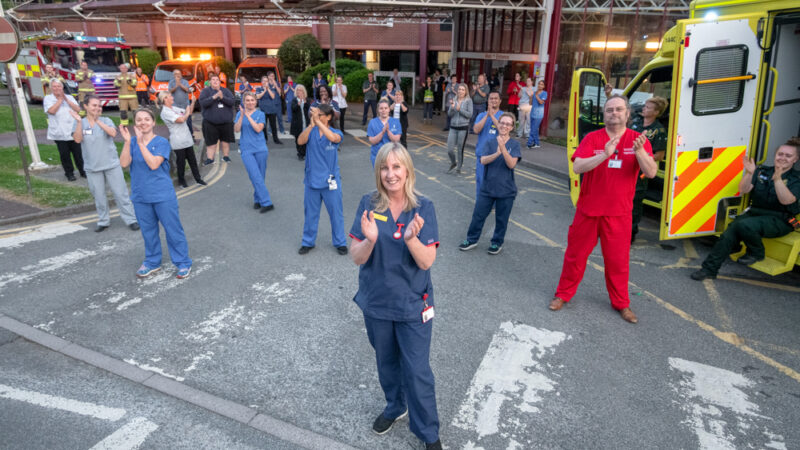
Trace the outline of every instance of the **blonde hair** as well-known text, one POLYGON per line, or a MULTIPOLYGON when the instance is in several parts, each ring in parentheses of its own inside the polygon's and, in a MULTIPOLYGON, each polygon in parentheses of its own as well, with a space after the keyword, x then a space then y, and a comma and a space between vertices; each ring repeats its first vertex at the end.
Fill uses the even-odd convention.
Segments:
POLYGON ((412 159, 405 147, 396 142, 390 142, 381 147, 376 157, 374 169, 377 190, 372 199, 372 205, 375 211, 386 211, 389 207, 389 198, 388 193, 383 185, 381 177, 381 167, 386 161, 390 153, 394 155, 396 159, 404 166, 407 171, 407 175, 404 187, 404 192, 406 200, 403 210, 407 212, 419 206, 418 196, 420 195, 415 188, 415 171, 412 159))
POLYGON ((159 102, 163 104, 164 101, 167 96, 171 94, 167 91, 162 91, 158 94, 157 98, 159 102))
POLYGON ((308 96, 308 94, 306 89, 304 85, 300 84, 298 84, 295 88, 295 92, 299 91, 298 90, 302 91, 305 95, 307 98, 308 96))
POLYGON ((668 105, 668 101, 662 97, 658 96, 654 96, 646 100, 645 103, 651 103, 655 107, 656 113, 656 117, 661 116, 666 109, 668 105))
POLYGON ((241 98, 241 102, 244 103, 245 98, 249 97, 253 97, 257 102, 257 98, 256 95, 252 92, 246 92, 242 94, 241 98))

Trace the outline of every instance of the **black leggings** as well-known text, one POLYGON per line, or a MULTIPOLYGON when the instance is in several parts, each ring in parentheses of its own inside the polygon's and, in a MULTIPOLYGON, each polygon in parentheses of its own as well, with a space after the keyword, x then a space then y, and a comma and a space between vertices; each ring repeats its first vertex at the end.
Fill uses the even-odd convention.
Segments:
POLYGON ((186 182, 184 177, 186 161, 188 163, 195 181, 199 181, 202 179, 199 171, 193 145, 192 147, 186 147, 188 148, 174 150, 176 158, 176 170, 178 182, 182 184, 186 182))
MULTIPOLYGON (((278 134, 277 121, 277 114, 265 114, 269 127, 272 131, 273 139, 274 142, 279 142, 278 134)), ((269 141, 269 135, 267 132, 267 126, 264 127, 264 132, 266 140, 269 141)))
POLYGON ((514 114, 516 120, 519 120, 519 109, 518 105, 514 104, 515 105, 509 105, 509 108, 510 112, 514 114))
POLYGON ((65 173, 68 178, 74 174, 74 170, 77 168, 81 175, 85 176, 84 167, 84 162, 82 156, 82 146, 73 140, 66 141, 62 140, 55 140, 57 147, 61 163, 65 173), (73 167, 73 158, 75 164, 73 167))
POLYGON ((339 127, 341 132, 344 133, 345 129, 344 122, 345 124, 345 115, 347 108, 340 108, 340 114, 339 121, 340 127, 339 127))

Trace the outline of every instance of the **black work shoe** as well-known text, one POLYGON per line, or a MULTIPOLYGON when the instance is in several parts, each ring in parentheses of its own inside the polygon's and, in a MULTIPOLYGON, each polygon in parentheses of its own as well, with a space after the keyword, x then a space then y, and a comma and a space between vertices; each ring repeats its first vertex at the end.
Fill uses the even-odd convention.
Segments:
POLYGON ((695 280, 700 281, 706 279, 706 278, 711 279, 716 279, 717 276, 708 272, 704 269, 701 269, 691 274, 691 278, 695 280))
POLYGON ((757 262, 760 261, 760 260, 751 255, 747 254, 746 254, 737 259, 737 263, 741 264, 742 265, 748 266, 757 262))
POLYGON ((449 173, 452 172, 453 169, 456 168, 457 164, 455 163, 451 163, 451 164, 447 172, 449 173))
POLYGON ((207 184, 204 180, 200 179, 196 179, 196 183, 200 185, 206 186, 207 184))
POLYGON ((261 206, 259 203, 255 202, 253 205, 253 209, 258 210, 262 207, 261 206))
POLYGON ((304 255, 310 252, 314 247, 305 246, 301 246, 299 250, 298 249, 298 254, 303 255, 304 255))
POLYGON ((348 251, 348 250, 346 246, 339 246, 341 247, 337 247, 336 249, 339 255, 347 255, 348 251))
POLYGON ((188 184, 184 181, 179 181, 179 185, 184 188, 188 188, 188 184))
POLYGON ((108 225, 97 225, 94 230, 94 231, 99 233, 105 231, 108 227, 108 225))
POLYGON ((68 182, 69 181, 76 181, 76 177, 73 175, 67 175, 68 182))
POLYGON ((129 223, 128 228, 133 231, 137 231, 140 230, 140 225, 137 223, 139 222, 134 222, 130 224, 129 223))
POLYGON ((260 208, 260 213, 265 213, 274 209, 275 209, 274 205, 267 205, 269 206, 264 206, 260 208))
POLYGON ((276 138, 273 142, 277 145, 283 145, 282 141, 281 141, 277 139, 276 138))
POLYGON ((426 450, 442 450, 442 445, 440 441, 441 440, 438 440, 432 443, 426 443, 426 450))
POLYGON ((375 420, 372 428, 375 433, 379 435, 382 435, 390 431, 394 423, 408 416, 408 409, 402 414, 394 419, 388 419, 381 413, 375 420))

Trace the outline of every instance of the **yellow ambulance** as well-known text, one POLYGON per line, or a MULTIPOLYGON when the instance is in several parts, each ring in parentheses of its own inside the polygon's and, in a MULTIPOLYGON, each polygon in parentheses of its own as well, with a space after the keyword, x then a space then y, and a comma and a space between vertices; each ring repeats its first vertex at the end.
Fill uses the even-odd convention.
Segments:
MULTIPOLYGON (((748 204, 738 191, 745 155, 755 158, 757 164, 771 163, 777 146, 800 133, 800 0, 695 0, 690 7, 690 18, 680 21, 664 35, 659 51, 623 90, 635 110, 654 94, 666 98, 670 104, 660 119, 668 131, 667 152, 656 179, 651 181, 645 204, 661 209, 660 238, 664 240, 719 234, 748 204)), ((577 68, 573 75, 569 101, 568 146, 571 198, 576 203, 581 179, 572 169, 571 158, 584 134, 602 127, 605 79, 601 71, 591 68, 577 68)), ((750 267, 772 275, 791 271, 800 261, 800 233, 792 232, 786 238, 764 239, 768 257, 750 267)))

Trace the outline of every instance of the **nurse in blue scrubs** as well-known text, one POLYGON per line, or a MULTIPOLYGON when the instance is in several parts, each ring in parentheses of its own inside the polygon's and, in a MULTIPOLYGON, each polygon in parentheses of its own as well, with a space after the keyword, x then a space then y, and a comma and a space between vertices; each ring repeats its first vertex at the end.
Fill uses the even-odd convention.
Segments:
MULTIPOLYGON (((490 139, 496 139, 498 135, 498 130, 499 120, 503 113, 500 109, 501 102, 499 93, 495 92, 489 94, 487 111, 479 113, 472 130, 479 135, 476 144, 476 155, 490 139)), ((484 166, 481 164, 479 156, 476 160, 476 179, 476 200, 479 195, 484 174, 484 166)))
POLYGON ((441 449, 434 378, 429 362, 434 300, 430 269, 435 260, 439 242, 437 221, 433 203, 415 190, 415 175, 413 163, 407 150, 397 142, 382 146, 376 158, 375 171, 377 190, 362 197, 350 233, 352 258, 359 267, 359 288, 354 300, 362 310, 369 341, 375 351, 379 379, 387 405, 373 422, 373 432, 384 435, 400 419, 410 416, 410 430, 431 449, 441 449))
POLYGON ((266 118, 264 113, 256 108, 257 102, 255 94, 251 92, 245 92, 242 96, 242 104, 234 122, 234 131, 241 132, 239 146, 241 153, 241 158, 254 190, 253 196, 254 200, 253 209, 259 209, 262 214, 275 208, 265 184, 265 178, 268 156, 268 149, 263 132, 266 125, 266 118))
POLYGON ((374 117, 368 124, 367 133, 369 141, 371 145, 370 159, 374 168, 375 160, 379 150, 384 145, 391 142, 399 142, 402 136, 402 126, 398 119, 390 117, 390 105, 388 100, 381 99, 378 104, 378 117, 374 117))
POLYGON ((304 184, 304 223, 302 243, 298 253, 304 255, 314 248, 317 235, 321 204, 323 201, 331 221, 332 243, 340 255, 346 255, 348 251, 344 230, 343 203, 340 174, 338 162, 338 148, 343 136, 340 130, 329 127, 334 117, 334 110, 330 104, 319 104, 319 106, 310 108, 309 113, 310 123, 297 139, 298 145, 306 145, 305 171, 304 184))
POLYGON ((161 242, 159 235, 159 222, 164 227, 171 261, 178 269, 176 277, 180 279, 187 278, 191 270, 192 262, 189 256, 188 245, 179 216, 178 203, 170 173, 169 159, 171 148, 168 140, 154 134, 155 116, 150 109, 138 109, 134 115, 134 124, 135 136, 131 136, 126 126, 119 127, 124 143, 120 158, 121 167, 130 167, 131 195, 135 213, 145 244, 145 260, 135 274, 142 279, 160 270, 162 258, 161 242))

